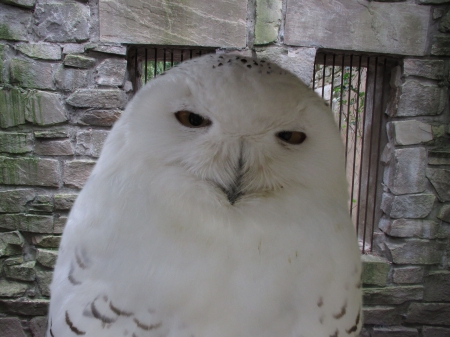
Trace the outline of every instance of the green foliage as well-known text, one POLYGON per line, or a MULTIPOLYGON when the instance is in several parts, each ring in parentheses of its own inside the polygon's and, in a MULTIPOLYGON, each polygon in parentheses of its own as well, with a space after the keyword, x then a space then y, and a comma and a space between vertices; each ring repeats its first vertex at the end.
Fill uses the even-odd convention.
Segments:
MULTIPOLYGON (((147 63, 147 81, 149 81, 155 77, 174 66, 175 66, 181 62, 174 62, 172 66, 171 62, 157 61, 150 61, 148 62, 147 63), (156 66, 156 70, 155 72, 155 68, 156 66)), ((143 76, 142 80, 145 85, 145 77, 143 76)), ((144 70, 145 72, 145 67, 144 70)))

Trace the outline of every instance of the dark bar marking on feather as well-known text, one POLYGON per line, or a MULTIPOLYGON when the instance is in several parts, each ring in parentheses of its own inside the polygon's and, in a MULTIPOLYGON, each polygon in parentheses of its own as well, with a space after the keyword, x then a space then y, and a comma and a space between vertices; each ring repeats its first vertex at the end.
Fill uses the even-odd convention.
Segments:
POLYGON ((74 285, 79 285, 83 282, 76 280, 73 276, 74 268, 72 263, 71 262, 70 272, 69 270, 68 280, 74 285))
POLYGON ((146 325, 140 322, 138 319, 134 318, 133 320, 137 325, 140 328, 147 331, 159 328, 162 324, 162 322, 160 322, 156 324, 146 325))
POLYGON ((117 319, 110 318, 103 315, 99 312, 95 306, 94 301, 91 304, 91 309, 92 313, 95 318, 100 320, 105 323, 114 323, 117 319))
POLYGON ((51 337, 55 337, 53 333, 51 327, 49 331, 51 336, 51 337))
POLYGON ((329 336, 331 337, 338 337, 339 335, 339 331, 336 329, 335 333, 332 335, 329 336))
POLYGON ((85 269, 87 268, 86 264, 82 261, 81 257, 76 253, 75 254, 76 261, 78 265, 81 269, 85 269))
POLYGON ((345 315, 346 311, 346 309, 347 303, 345 303, 341 309, 340 313, 334 315, 332 316, 336 319, 339 319, 345 315))
POLYGON ((70 319, 68 312, 67 310, 65 313, 65 321, 66 323, 73 332, 77 335, 84 335, 87 333, 85 332, 80 330, 76 327, 75 327, 73 323, 70 319))
POLYGON ((114 306, 110 300, 109 306, 112 311, 119 316, 124 316, 128 317, 134 315, 132 314, 134 313, 130 312, 123 311, 114 306))

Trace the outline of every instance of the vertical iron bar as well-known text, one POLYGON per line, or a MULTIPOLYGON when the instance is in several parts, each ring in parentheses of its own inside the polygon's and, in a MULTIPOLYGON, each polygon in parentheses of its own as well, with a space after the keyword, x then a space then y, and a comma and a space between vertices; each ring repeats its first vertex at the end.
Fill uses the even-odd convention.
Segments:
POLYGON ((192 59, 193 50, 191 48, 190 51, 190 59, 192 59))
POLYGON ((313 84, 312 90, 314 91, 315 90, 316 78, 316 67, 317 63, 316 65, 317 56, 314 60, 313 73, 313 80, 312 84, 313 84))
POLYGON ((138 74, 138 50, 136 47, 135 52, 134 64, 135 72, 135 90, 137 90, 136 84, 138 81, 138 77, 139 79, 138 74))
POLYGON ((326 71, 326 58, 327 54, 325 52, 324 54, 323 66, 322 79, 322 98, 324 98, 325 79, 326 71))
POLYGON ((171 69, 173 67, 174 63, 174 56, 173 49, 171 49, 171 69))
POLYGON ((349 139, 350 119, 350 111, 351 91, 351 84, 352 76, 353 58, 353 54, 351 54, 350 57, 350 63, 349 82, 348 93, 347 112, 347 125, 346 134, 345 153, 345 161, 347 164, 348 145, 349 139))
POLYGON ((154 48, 154 77, 158 76, 157 75, 157 48, 154 48))
POLYGON ((342 124, 342 115, 343 113, 342 108, 343 90, 343 82, 345 70, 344 67, 345 54, 342 54, 341 74, 341 81, 340 88, 341 88, 340 93, 340 97, 339 116, 339 129, 341 132, 342 124))
POLYGON ((334 81, 335 63, 335 59, 336 55, 334 54, 333 53, 332 70, 331 88, 330 95, 330 107, 332 110, 333 106, 332 104, 333 100, 334 85, 334 81))
POLYGON ((163 52, 163 72, 167 71, 166 70, 166 50, 164 47, 163 52))
POLYGON ((147 73, 148 69, 148 65, 147 63, 148 61, 147 48, 145 48, 145 77, 144 75, 145 82, 143 83, 147 83, 148 79, 147 73))
POLYGON ((180 62, 183 62, 184 58, 184 51, 185 50, 181 49, 181 53, 180 62))

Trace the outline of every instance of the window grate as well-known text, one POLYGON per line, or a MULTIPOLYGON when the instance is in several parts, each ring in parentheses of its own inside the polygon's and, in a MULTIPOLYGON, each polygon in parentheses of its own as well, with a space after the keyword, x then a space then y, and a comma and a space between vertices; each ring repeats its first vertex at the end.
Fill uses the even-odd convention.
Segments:
POLYGON ((389 95, 389 83, 391 70, 396 64, 395 59, 379 56, 344 54, 321 52, 316 57, 314 69, 313 89, 327 101, 332 111, 344 142, 347 178, 349 183, 349 211, 357 232, 361 253, 372 252, 374 232, 380 216, 382 170, 380 168, 380 153, 387 140, 385 130, 386 118, 384 112, 386 108, 389 95))

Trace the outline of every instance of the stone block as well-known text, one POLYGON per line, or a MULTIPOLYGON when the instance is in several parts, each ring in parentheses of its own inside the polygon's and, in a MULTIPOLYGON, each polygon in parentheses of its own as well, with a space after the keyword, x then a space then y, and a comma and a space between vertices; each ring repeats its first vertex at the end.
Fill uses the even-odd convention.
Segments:
POLYGON ((98 45, 91 49, 94 51, 109 54, 113 54, 117 55, 126 56, 127 50, 125 46, 119 45, 98 45))
POLYGON ((306 85, 310 85, 311 83, 313 73, 314 63, 316 55, 316 48, 300 48, 291 47, 287 48, 279 47, 267 47, 265 48, 256 48, 256 54, 259 59, 269 61, 277 64, 299 77, 306 85))
POLYGON ((60 217, 56 217, 54 221, 54 228, 53 233, 56 234, 62 234, 67 221, 67 217, 65 216, 58 216, 60 217))
POLYGON ((0 184, 9 185, 22 185, 39 186, 58 187, 60 179, 60 172, 59 161, 52 159, 46 159, 30 157, 24 158, 16 158, 0 157, 0 184))
POLYGON ((450 326, 450 303, 412 303, 408 308, 406 316, 406 322, 409 323, 420 324, 450 326))
POLYGON ((450 146, 443 146, 435 148, 429 150, 428 153, 428 164, 431 165, 450 165, 450 146))
POLYGON ((71 95, 67 98, 66 102, 72 106, 77 107, 105 108, 124 108, 126 104, 127 98, 125 92, 119 89, 78 89, 71 95))
POLYGON ((0 83, 9 83, 10 74, 9 73, 9 69, 10 59, 14 57, 15 53, 11 47, 7 44, 0 43, 0 83))
POLYGON ((81 189, 84 185, 89 177, 95 165, 96 161, 82 160, 74 160, 65 162, 64 167, 64 175, 63 177, 64 185, 81 189))
POLYGON ((419 193, 425 190, 427 181, 425 175, 427 152, 424 147, 417 147, 413 148, 406 148, 396 149, 391 152, 392 154, 390 159, 389 157, 389 165, 385 169, 383 180, 384 182, 394 195, 398 195, 410 193, 419 193))
POLYGON ((246 47, 247 30, 246 26, 247 16, 247 1, 223 1, 199 0, 192 2, 172 1, 169 6, 165 0, 156 0, 149 3, 145 3, 135 0, 102 0, 100 4, 100 41, 105 42, 140 44, 180 45, 196 46, 231 47, 242 48, 246 47))
MULTIPOLYGON (((22 247, 23 247, 25 243, 25 239, 24 238, 19 231, 13 231, 9 232, 4 232, 0 233, 0 241, 7 244, 16 245, 22 247)), ((5 264, 9 265, 9 262, 5 264)))
POLYGON ((37 317, 33 317, 30 321, 29 326, 33 337, 45 337, 46 335, 46 331, 47 327, 48 317, 44 316, 39 316, 37 317))
POLYGON ((60 45, 51 44, 47 43, 20 43, 15 46, 16 50, 20 51, 22 53, 32 58, 48 60, 61 60, 62 54, 60 45))
POLYGON ((380 288, 363 288, 363 302, 365 306, 372 305, 380 305, 401 304, 407 301, 422 300, 424 291, 423 286, 419 285, 412 286, 395 286, 380 288))
POLYGON ((62 156, 69 155, 73 155, 74 153, 70 140, 56 140, 54 141, 37 142, 35 146, 35 153, 39 155, 49 155, 53 156, 62 155, 62 156))
POLYGON ((63 49, 63 53, 64 55, 71 54, 81 54, 85 52, 85 46, 84 44, 72 43, 67 43, 69 44, 64 44, 63 49))
POLYGON ((19 125, 25 123, 25 117, 26 105, 27 101, 26 96, 21 90, 17 89, 13 89, 9 90, 4 89, 0 91, 0 127, 6 128, 19 125))
POLYGON ((397 325, 401 324, 402 318, 399 311, 397 307, 389 306, 376 306, 372 307, 363 307, 363 313, 364 325, 397 325))
POLYGON ((57 258, 58 254, 56 250, 47 250, 49 249, 38 248, 37 250, 36 261, 42 265, 48 268, 54 268, 57 258))
POLYGON ((29 210, 33 212, 40 212, 51 213, 53 210, 53 201, 50 195, 38 195, 34 199, 29 206, 29 210))
POLYGON ((24 295, 28 288, 28 284, 14 281, 10 281, 5 279, 0 279, 0 297, 4 297, 8 298, 19 297, 24 295))
POLYGON ((439 4, 437 5, 441 4, 450 3, 450 0, 419 0, 419 4, 429 5, 434 4, 439 4))
POLYGON ((0 39, 4 40, 23 41, 28 41, 28 29, 30 25, 32 18, 32 12, 23 10, 18 8, 6 5, 0 4, 0 39))
POLYGON ((78 123, 82 125, 103 126, 111 126, 118 120, 121 115, 122 111, 120 110, 89 110, 79 116, 78 123))
POLYGON ((405 76, 418 76, 436 80, 443 80, 445 77, 445 65, 444 60, 429 60, 410 58, 406 58, 403 63, 405 76))
POLYGON ((449 33, 450 31, 450 11, 447 11, 447 13, 445 13, 440 21, 439 26, 439 31, 445 33, 449 33))
POLYGON ((371 337, 419 337, 419 333, 417 329, 415 328, 410 328, 402 326, 399 326, 395 327, 374 327, 372 333, 371 337))
POLYGON ((90 68, 94 66, 96 62, 96 59, 94 58, 84 56, 82 55, 70 54, 66 56, 64 60, 64 65, 68 67, 83 68, 85 69, 90 68))
POLYGON ((36 278, 36 272, 34 268, 35 266, 35 261, 30 261, 22 264, 17 265, 5 266, 4 269, 5 276, 10 279, 22 281, 34 281, 36 278))
POLYGON ((386 253, 389 260, 396 264, 404 264, 427 265, 440 264, 444 248, 440 243, 433 240, 410 239, 405 241, 385 242, 386 253))
POLYGON ((406 267, 402 267, 394 268, 392 278, 393 278, 393 282, 399 284, 415 284, 422 283, 423 281, 424 271, 423 267, 415 266, 408 266, 406 267))
POLYGON ((256 0, 256 11, 255 34, 255 40, 254 42, 256 45, 267 44, 277 41, 282 18, 282 1, 276 1, 256 0))
POLYGON ((56 68, 56 64, 32 60, 29 59, 13 58, 10 63, 11 83, 16 84, 22 87, 29 88, 52 90, 56 89, 53 78, 56 68))
POLYGON ((36 276, 38 287, 40 291, 43 296, 50 297, 50 285, 52 281, 53 273, 54 272, 48 271, 37 271, 36 276))
POLYGON ((450 302, 450 271, 446 270, 437 270, 435 271, 431 271, 425 278, 424 286, 425 288, 424 296, 424 300, 428 302, 450 302))
POLYGON ((443 204, 437 216, 437 218, 438 218, 446 222, 450 223, 450 204, 443 204))
POLYGON ((47 235, 34 235, 31 239, 32 243, 36 246, 43 248, 58 248, 60 244, 61 238, 61 236, 47 235))
POLYGON ((33 138, 31 133, 11 132, 0 132, 0 153, 3 152, 14 154, 18 154, 31 152, 33 149, 33 138))
POLYGON ((36 0, 0 0, 0 2, 6 4, 10 5, 24 8, 31 9, 35 6, 36 0))
POLYGON ((40 91, 31 91, 29 94, 26 109, 26 120, 34 124, 46 126, 65 122, 68 120, 66 108, 64 106, 61 101, 61 97, 59 94, 40 91))
POLYGON ((8 258, 4 260, 5 267, 6 266, 17 265, 22 263, 24 262, 23 255, 19 256, 17 256, 8 258))
POLYGON ((393 220, 386 218, 382 218, 379 224, 379 228, 385 233, 390 236, 395 237, 400 237, 407 238, 411 237, 433 239, 437 238, 437 235, 439 231, 439 225, 437 222, 430 220, 421 220, 413 219, 409 220, 405 219, 399 219, 393 220))
POLYGON ((410 120, 406 121, 399 121, 389 122, 387 125, 387 131, 389 139, 392 142, 396 145, 409 145, 420 144, 428 142, 432 140, 433 138, 432 128, 431 125, 414 120, 410 120))
POLYGON ((24 332, 20 322, 19 318, 15 317, 0 317, 0 337, 26 337, 26 334, 24 332))
POLYGON ((66 211, 71 209, 78 195, 76 194, 57 194, 55 195, 54 196, 54 202, 55 210, 66 210, 66 211))
POLYGON ((449 56, 450 54, 450 37, 448 34, 444 34, 439 36, 435 36, 434 39, 433 43, 431 47, 431 54, 437 56, 449 56))
POLYGON ((426 116, 438 115, 442 113, 446 105, 447 95, 447 87, 441 87, 436 84, 429 83, 420 81, 416 79, 409 79, 407 78, 401 89, 396 116, 399 117, 426 116))
POLYGON ((113 86, 122 86, 124 82, 127 66, 127 61, 124 59, 106 59, 100 63, 96 68, 96 83, 100 85, 113 86))
POLYGON ((436 197, 432 194, 428 193, 404 195, 397 196, 387 193, 383 193, 381 208, 385 214, 395 219, 402 218, 410 219, 413 218, 425 218, 432 210, 436 197))
POLYGON ((35 191, 32 189, 16 189, 14 190, 6 190, 0 191, 0 213, 17 213, 26 211, 26 206, 28 202, 34 199, 35 195, 35 191))
POLYGON ((61 65, 56 71, 55 75, 55 79, 56 87, 63 90, 68 91, 72 91, 78 88, 87 87, 89 82, 89 70, 84 70, 73 68, 67 68, 61 65))
POLYGON ((75 1, 48 1, 38 2, 35 8, 34 15, 36 22, 34 30, 38 37, 50 42, 77 42, 84 41, 89 39, 90 20, 90 7, 75 1))
MULTIPOLYGON (((2 241, 0 241, 0 257, 14 256, 15 255, 22 254, 22 248, 18 246, 14 245, 8 244, 2 241)), ((0 261, 0 269, 2 266, 3 261, 1 259, 0 261)))
POLYGON ((362 281, 364 285, 370 285, 385 286, 387 283, 388 274, 391 268, 390 262, 383 258, 378 256, 372 255, 362 255, 361 259, 363 264, 362 281))
POLYGON ((26 232, 39 233, 53 233, 53 217, 45 215, 23 214, 0 214, 0 228, 11 230, 17 230, 26 232))
POLYGON ((34 299, 22 298, 20 299, 9 299, 11 300, 0 299, 0 306, 3 307, 3 312, 10 314, 16 315, 31 316, 42 316, 47 315, 48 311, 49 304, 49 300, 45 299, 34 299))
POLYGON ((52 128, 53 129, 43 130, 36 130, 33 132, 36 139, 37 138, 49 139, 54 138, 67 138, 69 137, 69 133, 68 131, 64 129, 52 128))
POLYGON ((100 130, 90 130, 77 133, 76 150, 76 155, 85 155, 94 157, 98 158, 100 155, 103 146, 108 134, 108 131, 100 130))
POLYGON ((450 336, 450 328, 424 326, 422 329, 422 337, 446 337, 450 336))
POLYGON ((338 2, 318 2, 314 0, 291 0, 286 11, 286 20, 284 38, 286 44, 296 46, 320 46, 324 48, 343 50, 350 50, 410 55, 425 55, 427 50, 427 36, 430 17, 430 8, 418 6, 412 3, 397 3, 357 2, 350 0, 342 0, 338 2), (339 38, 336 38, 336 32, 340 32, 339 38), (406 33, 409 38, 404 38, 406 33))
POLYGON ((431 168, 427 168, 426 175, 429 180, 435 189, 437 193, 438 198, 441 202, 445 202, 450 201, 450 169, 431 168))

